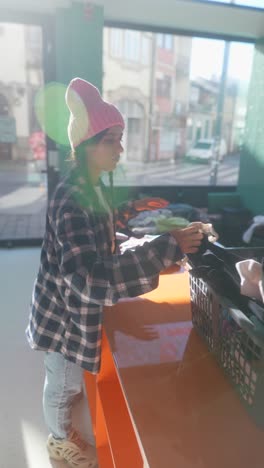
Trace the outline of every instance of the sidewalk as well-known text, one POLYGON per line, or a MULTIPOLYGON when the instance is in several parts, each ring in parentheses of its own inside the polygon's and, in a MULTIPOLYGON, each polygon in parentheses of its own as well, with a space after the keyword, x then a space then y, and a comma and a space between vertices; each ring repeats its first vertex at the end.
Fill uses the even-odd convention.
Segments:
POLYGON ((42 239, 44 233, 47 198, 45 186, 33 187, 24 186, 18 188, 12 192, 0 197, 0 241, 19 240, 42 239))
POLYGON ((44 238, 43 237, 45 225, 45 214, 43 213, 33 215, 17 214, 4 214, 0 213, 0 241, 24 240, 22 241, 33 239, 35 240, 44 238))

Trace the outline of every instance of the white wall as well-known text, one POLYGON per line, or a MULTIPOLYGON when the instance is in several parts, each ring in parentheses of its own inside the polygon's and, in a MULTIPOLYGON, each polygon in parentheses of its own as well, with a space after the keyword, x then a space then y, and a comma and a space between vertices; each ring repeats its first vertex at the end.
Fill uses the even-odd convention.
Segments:
POLYGON ((11 114, 15 117, 16 121, 17 137, 27 137, 29 133, 28 112, 28 107, 26 89, 26 84, 27 80, 26 73, 26 68, 25 29, 24 25, 8 23, 4 23, 1 25, 0 46, 0 62, 5 65, 0 68, 0 82, 3 82, 4 86, 14 83, 22 86, 25 90, 23 97, 19 97, 19 104, 15 105, 10 102, 10 108, 11 114))
POLYGON ((25 37, 24 26, 17 24, 4 23, 1 25, 2 31, 0 38, 0 58, 2 66, 0 68, 0 81, 3 81, 4 83, 13 82, 24 83, 26 82, 25 55, 25 37))

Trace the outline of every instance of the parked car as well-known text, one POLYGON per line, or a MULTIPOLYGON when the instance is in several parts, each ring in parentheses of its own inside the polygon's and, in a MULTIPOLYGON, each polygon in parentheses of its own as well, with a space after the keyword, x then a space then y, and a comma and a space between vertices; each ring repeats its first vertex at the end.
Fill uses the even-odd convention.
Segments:
MULTIPOLYGON (((214 153, 214 148, 215 140, 213 139, 201 139, 197 141, 197 143, 187 152, 186 156, 186 160, 193 161, 199 161, 208 163, 212 160, 214 153)), ((227 152, 227 148, 226 143, 224 139, 222 139, 220 143, 219 161, 222 161, 227 152)))

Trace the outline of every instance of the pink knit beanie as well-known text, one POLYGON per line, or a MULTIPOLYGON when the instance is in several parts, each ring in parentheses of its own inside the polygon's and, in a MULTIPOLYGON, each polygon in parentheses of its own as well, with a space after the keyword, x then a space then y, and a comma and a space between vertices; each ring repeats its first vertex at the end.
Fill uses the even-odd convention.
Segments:
POLYGON ((65 97, 67 105, 70 111, 70 117, 68 127, 68 136, 72 149, 73 149, 86 140, 105 130, 114 126, 120 126, 124 128, 124 120, 120 112, 114 105, 110 104, 103 100, 97 88, 90 83, 80 78, 74 78, 70 83, 67 89, 65 97))

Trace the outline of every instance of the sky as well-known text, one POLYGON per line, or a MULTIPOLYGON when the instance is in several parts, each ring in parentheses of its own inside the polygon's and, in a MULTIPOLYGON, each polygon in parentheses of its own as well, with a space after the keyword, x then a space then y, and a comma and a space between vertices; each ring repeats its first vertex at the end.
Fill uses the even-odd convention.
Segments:
MULTIPOLYGON (((210 79, 213 76, 221 77, 224 49, 224 41, 198 38, 194 38, 192 42, 191 69, 191 78, 202 77, 210 79)), ((232 42, 230 47, 228 71, 228 76, 229 78, 241 81, 249 81, 251 73, 254 48, 254 44, 238 43, 232 42)))

